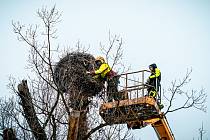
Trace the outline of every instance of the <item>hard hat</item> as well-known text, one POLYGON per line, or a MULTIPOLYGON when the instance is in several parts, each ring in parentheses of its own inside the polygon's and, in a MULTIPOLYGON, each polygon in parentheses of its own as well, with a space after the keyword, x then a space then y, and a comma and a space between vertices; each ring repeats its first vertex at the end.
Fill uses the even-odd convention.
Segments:
POLYGON ((101 61, 103 64, 105 61, 105 59, 101 56, 97 56, 96 59, 96 61, 101 61))

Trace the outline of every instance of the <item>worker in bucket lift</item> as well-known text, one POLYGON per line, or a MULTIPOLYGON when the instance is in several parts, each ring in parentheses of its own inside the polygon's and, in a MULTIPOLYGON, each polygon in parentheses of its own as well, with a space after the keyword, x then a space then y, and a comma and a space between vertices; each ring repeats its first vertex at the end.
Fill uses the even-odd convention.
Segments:
POLYGON ((99 78, 99 80, 101 80, 105 82, 106 80, 107 82, 107 92, 108 100, 109 102, 113 100, 113 99, 115 100, 119 100, 118 95, 118 87, 117 89, 118 85, 119 77, 118 77, 116 72, 113 71, 110 66, 106 63, 104 58, 100 56, 97 56, 95 62, 96 66, 96 70, 88 72, 86 73, 90 73, 95 78, 99 78))
POLYGON ((160 69, 158 69, 156 64, 155 63, 150 65, 149 66, 149 67, 151 74, 148 79, 146 83, 147 84, 151 86, 152 87, 148 87, 148 95, 154 97, 156 99, 157 94, 159 91, 161 78, 161 74, 160 69))

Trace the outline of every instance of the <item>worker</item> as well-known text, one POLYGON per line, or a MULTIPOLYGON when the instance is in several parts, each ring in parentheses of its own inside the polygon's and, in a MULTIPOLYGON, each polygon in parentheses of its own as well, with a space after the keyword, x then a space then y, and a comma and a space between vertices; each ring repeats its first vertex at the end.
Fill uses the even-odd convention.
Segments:
POLYGON ((86 73, 90 73, 94 78, 98 78, 100 80, 104 82, 107 81, 107 92, 108 100, 109 102, 113 100, 114 98, 114 100, 118 100, 118 87, 117 89, 118 85, 119 77, 118 77, 116 72, 114 72, 110 66, 106 63, 104 58, 100 56, 97 56, 95 62, 96 66, 96 70, 88 72, 86 73))
POLYGON ((150 85, 149 86, 147 90, 148 90, 148 95, 153 97, 156 98, 158 92, 159 92, 161 77, 161 73, 159 69, 158 69, 156 64, 154 63, 150 65, 149 66, 149 67, 151 74, 148 79, 146 83, 146 84, 150 85))

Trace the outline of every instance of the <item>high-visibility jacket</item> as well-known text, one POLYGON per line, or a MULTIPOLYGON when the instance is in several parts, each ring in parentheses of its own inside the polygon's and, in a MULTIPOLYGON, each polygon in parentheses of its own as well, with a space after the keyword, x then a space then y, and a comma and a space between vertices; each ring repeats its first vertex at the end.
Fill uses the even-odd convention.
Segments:
POLYGON ((160 78, 161 73, 160 70, 157 68, 156 67, 154 73, 151 74, 149 78, 151 79, 156 78, 159 80, 162 80, 160 79, 161 77, 160 78))
POLYGON ((95 71, 95 74, 98 75, 99 75, 103 78, 105 78, 107 74, 111 71, 111 67, 106 63, 102 63, 98 70, 95 71))

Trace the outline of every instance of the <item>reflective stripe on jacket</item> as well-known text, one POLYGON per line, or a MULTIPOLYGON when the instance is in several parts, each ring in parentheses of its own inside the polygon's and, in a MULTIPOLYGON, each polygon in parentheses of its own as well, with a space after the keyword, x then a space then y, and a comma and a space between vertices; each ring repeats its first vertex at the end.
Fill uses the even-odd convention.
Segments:
POLYGON ((159 69, 157 68, 155 68, 155 73, 152 74, 149 78, 151 79, 159 77, 161 73, 159 69))
POLYGON ((106 63, 105 63, 101 64, 101 65, 98 70, 95 71, 95 74, 98 75, 100 74, 102 78, 105 78, 106 74, 111 71, 111 70, 110 66, 106 63))

